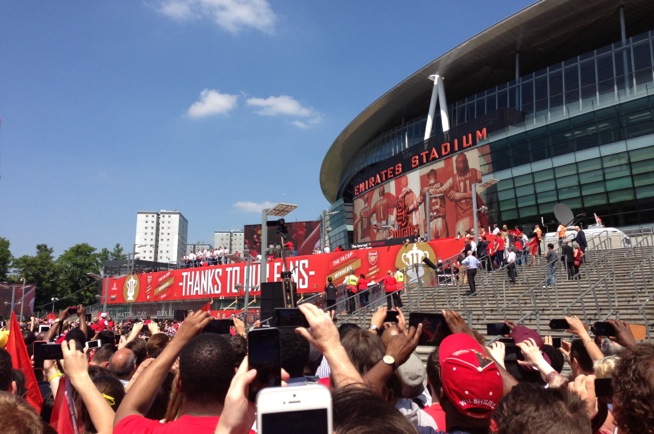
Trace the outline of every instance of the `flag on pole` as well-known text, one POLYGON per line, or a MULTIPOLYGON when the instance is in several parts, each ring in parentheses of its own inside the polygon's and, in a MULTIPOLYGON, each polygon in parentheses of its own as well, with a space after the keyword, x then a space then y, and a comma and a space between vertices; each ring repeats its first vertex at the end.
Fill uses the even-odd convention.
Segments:
POLYGON ((594 214, 595 221, 598 226, 601 226, 602 225, 602 221, 600 217, 595 213, 594 214))
POLYGON ((210 302, 206 302, 208 303, 199 310, 209 312, 211 311, 211 301, 210 302))
POLYGON ((59 379, 59 384, 53 406, 50 421, 50 425, 60 434, 74 434, 78 433, 75 409, 72 400, 72 388, 70 383, 64 376, 59 379))
POLYGON ((13 368, 21 371, 25 378, 25 386, 27 390, 26 401, 40 414, 41 408, 43 401, 40 390, 33 371, 29 354, 24 340, 22 334, 21 329, 14 312, 12 312, 10 322, 10 331, 5 349, 11 354, 13 368))

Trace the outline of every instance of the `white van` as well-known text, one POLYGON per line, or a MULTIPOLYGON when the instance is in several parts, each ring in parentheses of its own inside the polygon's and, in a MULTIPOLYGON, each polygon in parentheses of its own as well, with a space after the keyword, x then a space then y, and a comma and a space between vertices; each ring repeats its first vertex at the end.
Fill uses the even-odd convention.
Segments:
MULTIPOLYGON (((582 230, 585 234, 588 245, 588 249, 600 249, 628 247, 632 244, 629 238, 623 231, 616 228, 596 225, 591 225, 582 230)), ((545 246, 550 243, 554 244, 555 248, 558 248, 558 237, 556 232, 547 232, 544 237, 544 242, 545 246)), ((571 241, 575 238, 577 233, 575 226, 567 226, 566 235, 566 239, 571 241)))

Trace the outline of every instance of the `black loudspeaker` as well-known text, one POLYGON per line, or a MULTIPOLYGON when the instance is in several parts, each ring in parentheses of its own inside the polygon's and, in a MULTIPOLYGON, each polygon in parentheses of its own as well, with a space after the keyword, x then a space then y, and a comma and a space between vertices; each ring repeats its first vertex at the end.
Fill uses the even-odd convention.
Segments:
POLYGON ((188 312, 187 310, 174 310, 174 320, 177 321, 184 321, 185 317, 187 316, 188 312))
POLYGON ((275 308, 281 308, 285 307, 284 300, 284 290, 282 282, 266 282, 261 285, 260 319, 263 320, 273 317, 275 308))
POLYGON ((422 261, 429 267, 434 270, 438 269, 437 268, 437 267, 429 258, 425 257, 424 257, 422 261))

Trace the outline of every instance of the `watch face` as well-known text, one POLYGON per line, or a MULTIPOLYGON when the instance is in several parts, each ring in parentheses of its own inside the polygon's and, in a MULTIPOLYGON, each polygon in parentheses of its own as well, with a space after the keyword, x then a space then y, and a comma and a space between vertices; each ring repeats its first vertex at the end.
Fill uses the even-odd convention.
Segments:
POLYGON ((383 362, 387 364, 392 365, 396 362, 395 361, 393 357, 389 355, 385 355, 383 358, 383 362))

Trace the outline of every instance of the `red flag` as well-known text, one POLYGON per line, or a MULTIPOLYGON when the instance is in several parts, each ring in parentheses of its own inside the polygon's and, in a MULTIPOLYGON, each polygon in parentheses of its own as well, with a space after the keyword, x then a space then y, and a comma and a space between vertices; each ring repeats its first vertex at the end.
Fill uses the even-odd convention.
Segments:
POLYGON ((203 311, 210 312, 211 310, 211 302, 208 302, 207 304, 203 306, 200 310, 203 311))
POLYGON ((72 404, 70 392, 71 392, 70 384, 64 376, 59 379, 59 384, 53 406, 50 421, 50 425, 60 434, 72 434, 77 432, 76 422, 74 416, 74 410, 72 404))
POLYGON ((25 378, 25 384, 27 391, 26 399, 28 403, 34 407, 36 411, 40 414, 41 408, 43 401, 40 390, 33 371, 29 354, 23 338, 19 323, 14 312, 11 313, 10 331, 5 350, 9 352, 12 358, 12 362, 13 368, 21 371, 25 378))

